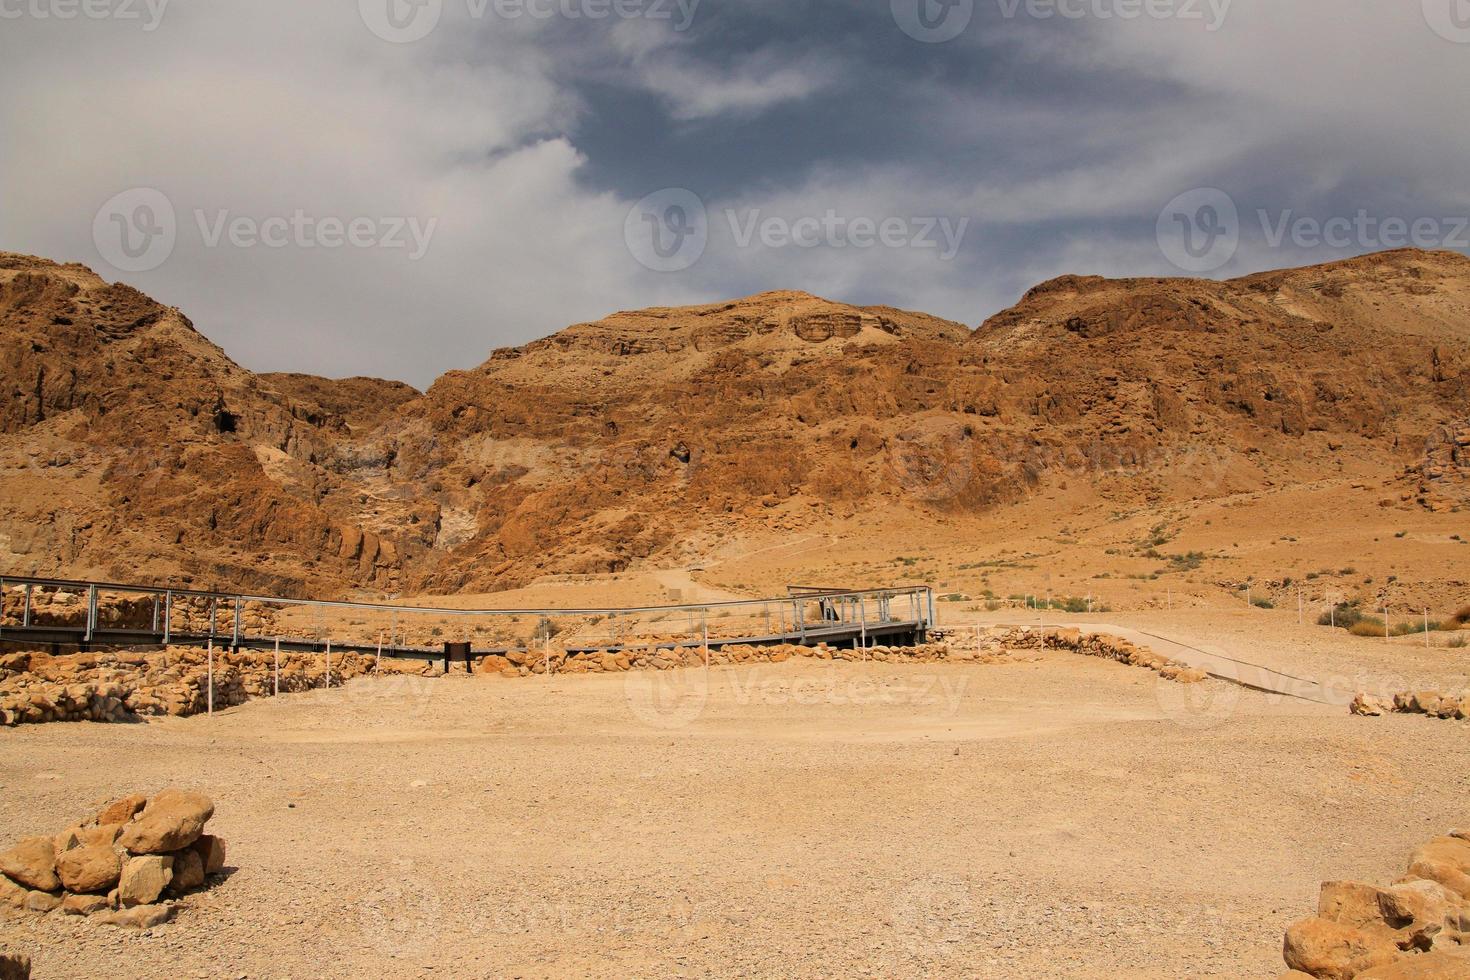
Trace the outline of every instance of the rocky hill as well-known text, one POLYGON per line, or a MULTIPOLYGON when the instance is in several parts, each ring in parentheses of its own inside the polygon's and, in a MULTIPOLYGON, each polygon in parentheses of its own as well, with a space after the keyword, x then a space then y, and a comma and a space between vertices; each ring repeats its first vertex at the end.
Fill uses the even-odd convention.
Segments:
POLYGON ((850 306, 791 291, 706 306, 619 313, 492 356, 477 369, 448 373, 423 394, 393 382, 249 373, 201 335, 184 315, 77 266, 0 253, 0 383, 11 393, 0 413, 0 571, 304 592, 485 591, 513 587, 547 572, 606 572, 646 563, 693 564, 716 543, 775 530, 840 534, 853 514, 940 513, 962 534, 964 520, 1011 506, 1042 486, 1071 486, 1096 500, 1156 504, 1309 483, 1330 475, 1376 480, 1398 488, 1403 506, 1442 509, 1468 504, 1470 385, 1470 260, 1456 254, 1402 251, 1231 281, 1060 279, 1043 284, 976 330, 915 312, 850 306))

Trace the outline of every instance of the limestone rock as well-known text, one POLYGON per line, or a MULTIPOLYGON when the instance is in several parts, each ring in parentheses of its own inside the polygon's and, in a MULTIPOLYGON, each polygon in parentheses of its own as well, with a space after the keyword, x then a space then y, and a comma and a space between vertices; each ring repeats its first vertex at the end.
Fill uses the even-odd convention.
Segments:
POLYGON ((31 968, 31 961, 28 955, 10 951, 0 951, 0 980, 30 980, 31 968))
POLYGON ((147 797, 142 794, 132 794, 111 803, 97 814, 96 823, 100 826, 124 824, 130 821, 146 805, 147 797))
POLYGON ((121 856, 109 845, 97 844, 73 848, 63 853, 57 861, 58 875, 66 889, 75 893, 104 893, 118 883, 122 867, 121 856))
POLYGON ((1405 928, 1411 926, 1438 926, 1448 929, 1460 929, 1467 907, 1463 899, 1438 882, 1431 880, 1417 880, 1392 885, 1378 893, 1378 902, 1384 921, 1392 928, 1405 928))
POLYGON ((132 854, 160 854, 178 850, 191 844, 197 840, 214 809, 212 801, 202 794, 177 790, 165 790, 151 800, 134 822, 126 825, 119 837, 120 844, 132 854))
POLYGON ((108 925, 141 929, 150 928, 167 922, 174 916, 175 908, 171 905, 158 905, 144 904, 106 913, 98 916, 96 921, 108 925))
POLYGON ((21 840, 10 849, 0 853, 0 872, 18 883, 40 891, 58 891, 63 885, 56 873, 56 857, 53 839, 46 837, 29 837, 21 840))
POLYGON ((61 906, 62 902, 60 895, 38 890, 32 890, 27 896, 23 907, 33 912, 49 913, 61 906))
POLYGON ((222 838, 212 835, 201 835, 191 848, 198 853, 202 861, 203 871, 206 875, 220 872, 224 868, 226 859, 226 841, 222 838))
POLYGON ((147 905, 156 901, 172 880, 174 860, 173 856, 148 855, 130 858, 123 867, 118 885, 118 901, 123 906, 147 905))
POLYGON ((1363 970, 1392 962, 1399 952, 1389 930, 1362 929, 1318 917, 1297 921, 1288 928, 1284 943, 1283 954, 1288 967, 1307 973, 1321 980, 1351 980, 1363 970))
POLYGON ((1322 883, 1319 897, 1318 916, 1323 919, 1361 929, 1375 924, 1382 925, 1384 920, 1380 905, 1381 889, 1369 884, 1350 881, 1334 881, 1322 883))
POLYGON ((1356 980, 1467 980, 1470 976, 1470 957, 1445 951, 1433 951, 1424 954, 1404 956, 1392 963, 1374 967, 1358 974, 1356 980))
POLYGON ((62 908, 64 913, 74 915, 90 915, 109 909, 109 902, 104 896, 85 894, 69 894, 63 899, 62 908))
POLYGON ((4 875, 0 875, 0 905, 6 905, 14 907, 19 907, 23 906, 29 890, 17 884, 4 875))
POLYGON ((205 881, 205 870, 204 859, 196 848, 187 848, 174 855, 173 877, 169 885, 170 894, 178 895, 202 886, 205 881))

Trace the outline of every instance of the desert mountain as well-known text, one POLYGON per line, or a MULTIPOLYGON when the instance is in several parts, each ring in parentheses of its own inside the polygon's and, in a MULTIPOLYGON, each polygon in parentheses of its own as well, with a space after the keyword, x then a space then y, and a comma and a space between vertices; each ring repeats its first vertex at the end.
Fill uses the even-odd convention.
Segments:
POLYGON ((1396 507, 1444 510, 1465 503, 1470 397, 1470 258, 1408 250, 1228 281, 1064 277, 1041 285, 976 330, 920 313, 843 305, 799 292, 772 292, 722 304, 618 313, 518 348, 496 351, 477 369, 447 373, 423 394, 395 382, 247 372, 200 334, 183 314, 78 266, 0 252, 0 382, 11 392, 0 418, 0 570, 310 593, 501 590, 549 573, 601 572, 651 563, 694 564, 718 542, 774 532, 838 534, 853 514, 941 514, 950 533, 1057 485, 1094 501, 1160 504, 1249 493, 1337 477, 1382 485, 1396 507))

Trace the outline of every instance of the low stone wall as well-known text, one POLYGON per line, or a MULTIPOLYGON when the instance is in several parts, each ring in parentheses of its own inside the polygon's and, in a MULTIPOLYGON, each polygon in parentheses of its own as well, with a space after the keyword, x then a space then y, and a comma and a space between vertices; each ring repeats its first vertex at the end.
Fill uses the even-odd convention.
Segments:
POLYGON ((1447 720, 1470 720, 1470 693, 1458 694, 1446 694, 1433 690, 1413 692, 1402 692, 1394 695, 1390 698, 1362 693, 1357 694, 1349 707, 1352 714, 1371 717, 1394 713, 1420 714, 1447 720))
POLYGON ((1098 657, 1153 670, 1166 679, 1182 683, 1200 683, 1208 678, 1207 672, 1163 656, 1121 638, 1100 634, 1084 634, 1077 628, 1022 629, 1006 630, 1000 637, 1000 642, 1009 649, 1062 649, 1082 655, 1098 657))
MULTIPOLYGON (((131 721, 143 716, 188 716, 208 710, 209 672, 207 650, 195 648, 172 648, 156 653, 98 653, 55 657, 42 653, 0 654, 0 725, 65 721, 131 721)), ((241 704, 252 698, 272 695, 275 688, 274 653, 214 650, 213 698, 216 709, 241 704)), ((280 691, 288 694, 336 684, 376 672, 375 657, 351 653, 333 654, 329 671, 325 656, 283 652, 280 656, 280 691)), ((429 663, 383 660, 382 672, 425 674, 433 669, 429 663)))
MULTIPOLYGON (((611 650, 572 654, 561 652, 512 651, 506 655, 485 656, 478 661, 475 671, 480 674, 514 677, 551 672, 555 674, 610 673, 644 669, 664 670, 705 665, 705 654, 702 647, 682 647, 674 649, 611 650)), ((851 661, 868 660, 895 663, 926 663, 977 659, 969 655, 959 655, 945 644, 932 644, 909 647, 880 646, 863 649, 838 649, 821 645, 812 647, 782 644, 769 646, 732 646, 709 650, 709 665, 714 666, 751 663, 779 663, 794 658, 851 661)))
POLYGON ((214 812, 214 803, 203 794, 170 789, 148 798, 140 794, 114 801, 95 815, 55 835, 24 838, 0 854, 0 903, 38 914, 94 916, 103 924, 147 928, 169 921, 175 908, 171 900, 206 886, 209 876, 223 871, 227 847, 223 839, 202 832, 214 812))
POLYGON ((1398 980, 1470 977, 1470 831, 1460 830, 1432 840, 1411 852, 1407 873, 1386 888, 1349 880, 1322 883, 1317 915, 1292 924, 1286 931, 1282 954, 1290 971, 1281 980, 1398 980))

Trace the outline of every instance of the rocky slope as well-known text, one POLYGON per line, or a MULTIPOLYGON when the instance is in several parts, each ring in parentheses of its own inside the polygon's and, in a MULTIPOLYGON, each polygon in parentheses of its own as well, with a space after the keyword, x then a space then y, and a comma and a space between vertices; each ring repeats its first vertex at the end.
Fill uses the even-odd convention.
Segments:
POLYGON ((768 530, 837 533, 853 513, 937 512, 959 521, 1015 503, 1040 486, 1083 485, 1094 500, 1156 503, 1308 483, 1329 474, 1392 482, 1406 506, 1444 509, 1468 504, 1470 385, 1470 260, 1456 254, 1403 251, 1225 282, 1067 277, 1043 284, 976 330, 919 313, 847 306, 791 291, 706 306, 621 313, 492 356, 476 370, 448 373, 422 395, 394 382, 248 373, 198 333, 183 314, 77 267, 0 253, 0 383, 11 391, 0 417, 0 570, 302 592, 495 590, 550 572, 600 572, 649 562, 693 564, 715 544, 768 530))

